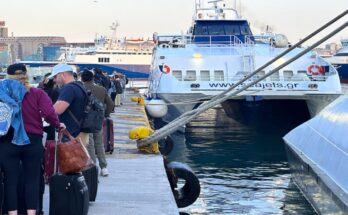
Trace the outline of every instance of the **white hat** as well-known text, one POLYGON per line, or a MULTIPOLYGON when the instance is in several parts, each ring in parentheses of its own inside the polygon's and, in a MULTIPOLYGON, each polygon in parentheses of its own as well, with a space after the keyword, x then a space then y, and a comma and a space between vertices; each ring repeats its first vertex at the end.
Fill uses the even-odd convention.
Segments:
POLYGON ((72 72, 73 70, 73 69, 70 65, 66 64, 58 64, 54 66, 52 70, 52 73, 49 77, 48 75, 48 79, 50 79, 56 76, 57 74, 65 72, 72 72))

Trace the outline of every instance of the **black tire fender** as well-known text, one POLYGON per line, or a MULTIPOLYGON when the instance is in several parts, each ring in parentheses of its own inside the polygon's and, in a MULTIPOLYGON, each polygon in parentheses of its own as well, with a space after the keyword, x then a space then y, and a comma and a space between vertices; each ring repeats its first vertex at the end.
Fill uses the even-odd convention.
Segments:
POLYGON ((185 181, 184 187, 177 188, 177 184, 176 185, 176 189, 174 191, 174 196, 178 207, 181 208, 186 207, 194 203, 197 199, 199 197, 201 188, 200 187, 200 183, 197 177, 188 165, 178 162, 170 162, 167 167, 174 172, 176 179, 176 184, 179 178, 180 179, 185 181))

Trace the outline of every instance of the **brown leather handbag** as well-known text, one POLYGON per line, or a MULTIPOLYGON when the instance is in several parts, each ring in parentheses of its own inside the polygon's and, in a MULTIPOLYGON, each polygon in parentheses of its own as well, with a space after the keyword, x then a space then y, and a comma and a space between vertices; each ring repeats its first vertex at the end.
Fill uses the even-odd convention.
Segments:
POLYGON ((72 173, 76 173, 85 170, 89 168, 93 165, 93 162, 83 144, 77 139, 72 137, 70 133, 65 129, 59 133, 59 142, 57 148, 59 167, 61 173, 65 174, 72 173), (63 143, 62 140, 64 135, 69 138, 69 141, 63 143))

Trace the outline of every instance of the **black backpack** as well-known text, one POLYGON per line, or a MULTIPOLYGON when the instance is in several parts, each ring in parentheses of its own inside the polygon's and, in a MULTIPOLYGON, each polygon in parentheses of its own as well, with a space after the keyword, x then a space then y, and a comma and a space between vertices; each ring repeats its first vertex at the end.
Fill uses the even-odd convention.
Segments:
POLYGON ((77 83, 72 83, 74 84, 80 87, 80 88, 85 94, 87 98, 87 101, 85 106, 83 118, 79 122, 77 119, 74 115, 69 109, 68 112, 74 120, 80 127, 80 131, 86 133, 96 133, 100 131, 101 131, 103 124, 105 109, 103 103, 98 100, 91 92, 86 89, 81 85, 77 83))

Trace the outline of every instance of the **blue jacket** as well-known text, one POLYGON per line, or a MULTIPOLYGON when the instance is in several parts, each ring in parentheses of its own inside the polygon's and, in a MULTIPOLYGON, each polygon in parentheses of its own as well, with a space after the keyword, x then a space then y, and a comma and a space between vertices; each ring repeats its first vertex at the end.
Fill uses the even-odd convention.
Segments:
POLYGON ((25 130, 24 124, 22 116, 22 102, 24 97, 27 92, 27 89, 19 82, 20 81, 7 79, 5 80, 0 81, 0 100, 6 103, 12 107, 13 111, 11 125, 12 126, 14 130, 14 134, 13 138, 12 143, 18 145, 26 145, 30 143, 29 139, 25 130))

